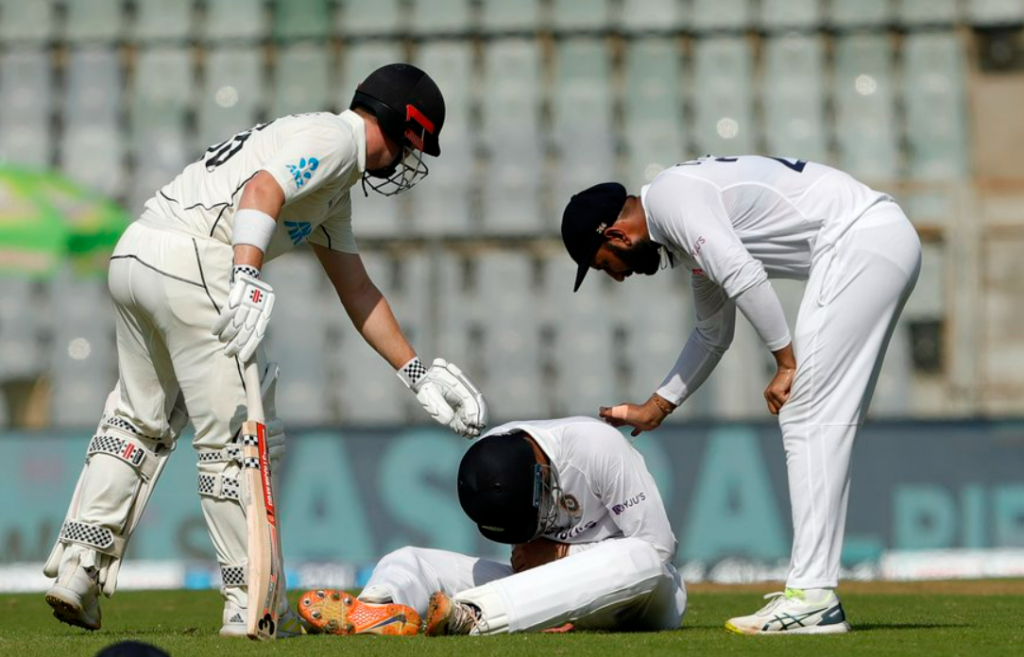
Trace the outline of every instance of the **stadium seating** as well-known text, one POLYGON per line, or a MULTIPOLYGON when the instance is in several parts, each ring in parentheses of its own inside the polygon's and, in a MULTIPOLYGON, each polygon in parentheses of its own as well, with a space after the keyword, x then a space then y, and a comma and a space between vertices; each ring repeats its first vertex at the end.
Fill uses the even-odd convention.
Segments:
POLYGON ((183 41, 189 38, 192 32, 193 20, 193 3, 176 0, 136 0, 136 23, 134 27, 134 40, 149 43, 162 40, 175 41, 183 41))
POLYGON ((907 36, 904 49, 903 103, 906 109, 909 171, 912 178, 950 180, 959 179, 968 172, 970 158, 967 149, 965 129, 963 48, 956 34, 951 32, 929 33, 907 36))
POLYGON ((121 37, 124 23, 123 2, 119 0, 76 0, 66 3, 65 37, 72 43, 95 42, 111 42, 121 37))
POLYGON ((698 32, 721 30, 739 30, 746 29, 753 21, 750 0, 692 0, 691 11, 691 29, 698 32))
POLYGON ((955 23, 959 14, 957 0, 902 0, 899 4, 899 22, 904 25, 911 26, 941 24, 950 25, 955 23))
MULTIPOLYGON (((290 113, 347 108, 358 81, 379 65, 408 59, 430 72, 444 92, 448 109, 440 158, 426 158, 431 174, 420 187, 395 199, 352 190, 355 230, 368 264, 424 353, 450 357, 502 393, 510 415, 536 407, 545 413, 588 412, 614 398, 642 399, 658 383, 684 340, 690 320, 685 277, 661 276, 617 287, 595 275, 578 295, 571 294, 571 267, 558 242, 558 218, 569 195, 600 180, 620 179, 635 193, 665 167, 697 155, 762 151, 830 162, 885 190, 909 180, 916 187, 899 198, 914 218, 944 225, 947 198, 933 188, 970 179, 972 172, 967 88, 971 30, 1021 24, 1024 4, 1015 0, 377 0, 0 0, 0 162, 53 168, 123 202, 133 212, 209 146, 266 119, 290 113), (439 316, 431 304, 448 294, 453 318, 439 316), (534 303, 519 332, 511 310, 534 303), (381 241, 401 238, 403 252, 382 251, 381 241)), ((306 322, 286 307, 272 337, 275 356, 312 368, 310 377, 281 384, 296 421, 390 423, 423 418, 413 399, 388 405, 400 387, 343 316, 309 256, 305 264, 281 264, 300 278, 281 283, 291 296, 322 309, 306 322), (315 280, 312 292, 299 290, 307 276, 315 280), (324 350, 339 357, 316 360, 324 350)), ((766 355, 753 334, 742 328, 721 373, 677 417, 760 413, 762 378, 749 373, 766 355), (742 391, 727 388, 743 376, 742 391)), ((82 380, 113 364, 106 327, 59 339, 85 338, 93 355, 83 361, 52 360, 62 390, 81 397, 88 425, 98 411, 82 380)), ((907 403, 909 332, 899 329, 880 387, 888 391, 875 413, 892 413, 907 403)), ((0 361, 19 371, 47 367, 46 355, 24 345, 31 326, 0 334, 0 361)), ((931 298, 941 273, 930 267, 923 275, 917 296, 931 298)), ((5 280, 4 295, 47 298, 51 285, 11 291, 5 280)), ((102 281, 81 282, 86 296, 102 297, 102 281)), ((789 313, 800 293, 782 285, 789 313)))
POLYGON ((827 14, 828 22, 834 26, 842 29, 876 27, 883 25, 890 21, 892 17, 890 11, 891 3, 887 0, 857 0, 853 2, 846 0, 830 0, 827 14))
POLYGON ((226 47, 209 50, 205 59, 205 74, 198 104, 198 130, 196 146, 197 151, 202 152, 211 145, 223 141, 239 131, 246 130, 256 124, 264 99, 263 73, 260 52, 247 48, 226 47))
POLYGON ((982 26, 1005 25, 1018 25, 1024 22, 1024 4, 1018 0, 972 0, 966 4, 966 17, 971 24, 982 26))
POLYGON ((383 35, 398 32, 405 28, 404 21, 405 13, 401 9, 401 0, 376 0, 369 2, 362 0, 341 0, 337 3, 340 5, 336 25, 336 31, 341 34, 351 36, 383 35))
MULTIPOLYGON (((612 118, 612 96, 609 84, 611 67, 609 54, 602 40, 585 37, 566 39, 560 42, 557 50, 554 82, 549 94, 552 116, 552 141, 558 154, 558 164, 553 180, 556 206, 561 207, 571 195, 594 184, 615 177, 614 164, 616 141, 612 118)), ((556 226, 548 222, 548 232, 555 232, 556 226)))
POLYGON ((47 328, 46 313, 40 312, 40 304, 36 290, 39 286, 29 279, 2 279, 3 292, 0 296, 0 384, 22 379, 26 380, 38 378, 46 371, 47 364, 44 354, 44 334, 47 328))
POLYGON ((0 58, 0 154, 6 162, 37 167, 45 167, 52 162, 51 150, 54 139, 50 127, 49 117, 54 108, 51 61, 48 51, 35 48, 7 50, 0 58))
POLYGON ((326 39, 330 35, 332 6, 330 0, 275 0, 273 4, 273 37, 280 41, 288 41, 300 39, 326 39))
POLYGON ((750 43, 745 38, 729 37, 714 37, 698 41, 694 53, 692 88, 701 90, 691 99, 694 104, 695 122, 692 135, 700 154, 730 155, 753 152, 755 142, 755 129, 753 109, 752 54, 750 43))
POLYGON ((470 10, 470 0, 414 0, 409 18, 409 27, 411 32, 417 35, 460 34, 466 32, 469 26, 470 10))
POLYGON ((629 33, 660 32, 685 27, 684 16, 684 5, 677 0, 622 0, 621 13, 618 19, 618 24, 624 32, 629 33))
POLYGON ((519 0, 512 2, 505 0, 479 0, 481 21, 481 28, 488 33, 495 33, 522 32, 535 29, 540 23, 540 0, 519 0))
POLYGON ((824 80, 823 43, 817 35, 787 36, 766 40, 763 50, 763 71, 760 81, 765 124, 764 131, 767 151, 781 156, 828 162, 828 137, 824 114, 825 85, 824 80))
POLYGON ((797 29, 806 30, 815 28, 821 23, 820 6, 819 0, 762 0, 759 25, 766 30, 792 30, 797 29))
POLYGON ((675 40, 667 38, 646 38, 631 42, 625 54, 624 88, 622 94, 623 118, 623 137, 628 149, 628 161, 625 173, 625 180, 634 192, 643 184, 650 182, 662 169, 687 158, 681 100, 683 87, 680 69, 681 56, 675 40))
POLYGON ((56 35, 55 5, 45 1, 26 2, 22 0, 0 0, 0 41, 6 44, 25 44, 30 43, 39 44, 53 39, 56 35))
POLYGON ((569 31, 591 31, 605 29, 609 26, 611 6, 609 0, 554 0, 552 6, 551 26, 556 30, 569 31))
POLYGON ((52 380, 51 398, 60 402, 51 404, 50 419, 55 426, 94 426, 102 413, 105 401, 116 380, 113 307, 102 279, 81 278, 65 270, 50 289, 48 316, 52 332, 52 347, 49 351, 48 369, 52 380))
POLYGON ((331 96, 331 84, 333 76, 334 63, 330 51, 320 44, 313 42, 301 42, 281 46, 275 61, 269 118, 298 113, 324 111, 332 109, 334 100, 331 96))
POLYGON ((869 180, 888 179, 897 175, 900 170, 897 127, 894 115, 894 75, 890 42, 886 35, 856 34, 837 38, 835 50, 835 73, 833 79, 833 94, 836 117, 836 136, 838 147, 838 167, 869 180))
POLYGON ((265 11, 265 2, 261 0, 205 0, 205 18, 201 34, 209 43, 239 40, 249 41, 263 37, 267 34, 269 21, 265 11))

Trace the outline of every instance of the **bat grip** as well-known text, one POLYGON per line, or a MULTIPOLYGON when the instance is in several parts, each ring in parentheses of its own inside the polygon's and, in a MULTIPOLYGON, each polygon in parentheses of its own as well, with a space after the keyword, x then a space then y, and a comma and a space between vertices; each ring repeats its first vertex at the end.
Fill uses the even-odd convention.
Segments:
POLYGON ((245 365, 243 372, 243 378, 246 392, 247 418, 250 421, 255 421, 261 423, 265 422, 260 379, 259 368, 256 357, 254 355, 245 365))

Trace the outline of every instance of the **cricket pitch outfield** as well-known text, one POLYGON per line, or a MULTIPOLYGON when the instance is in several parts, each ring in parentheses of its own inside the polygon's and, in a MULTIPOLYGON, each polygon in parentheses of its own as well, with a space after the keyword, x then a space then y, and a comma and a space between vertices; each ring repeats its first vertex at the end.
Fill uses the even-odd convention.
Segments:
POLYGON ((772 585, 739 586, 697 585, 690 588, 689 607, 682 629, 673 632, 622 634, 601 633, 539 634, 486 637, 403 638, 314 636, 265 644, 218 638, 221 604, 217 591, 121 592, 103 603, 103 629, 94 634, 56 622, 40 593, 0 595, 0 655, 14 657, 91 657, 110 642, 132 639, 156 644, 175 657, 207 657, 219 655, 357 655, 397 657, 450 657, 454 654, 516 656, 551 655, 775 655, 798 656, 889 655, 909 656, 968 655, 972 657, 1021 654, 1024 637, 1024 580, 1005 580, 910 583, 846 583, 839 588, 854 632, 840 636, 742 637, 724 631, 723 622, 731 616, 750 613, 760 605, 760 594, 779 589, 772 585))

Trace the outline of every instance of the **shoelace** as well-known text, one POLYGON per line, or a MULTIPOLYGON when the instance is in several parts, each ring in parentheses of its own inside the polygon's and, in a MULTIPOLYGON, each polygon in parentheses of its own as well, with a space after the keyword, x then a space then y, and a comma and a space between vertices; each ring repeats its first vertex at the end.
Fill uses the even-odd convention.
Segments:
POLYGON ((469 634, 472 629, 477 625, 478 619, 477 615, 471 606, 465 603, 453 601, 453 609, 452 618, 448 628, 448 634, 469 634))
POLYGON ((772 611, 780 604, 788 598, 787 594, 783 591, 769 593, 763 596, 764 600, 771 600, 760 610, 759 614, 766 614, 772 611))

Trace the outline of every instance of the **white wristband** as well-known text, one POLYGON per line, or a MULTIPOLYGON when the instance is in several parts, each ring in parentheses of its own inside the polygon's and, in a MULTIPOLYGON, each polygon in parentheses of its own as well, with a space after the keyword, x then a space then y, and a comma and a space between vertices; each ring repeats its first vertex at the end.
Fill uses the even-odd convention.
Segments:
POLYGON ((232 246, 243 245, 251 245, 266 253, 277 224, 271 216, 259 210, 246 208, 236 211, 234 218, 234 226, 232 236, 232 246))

